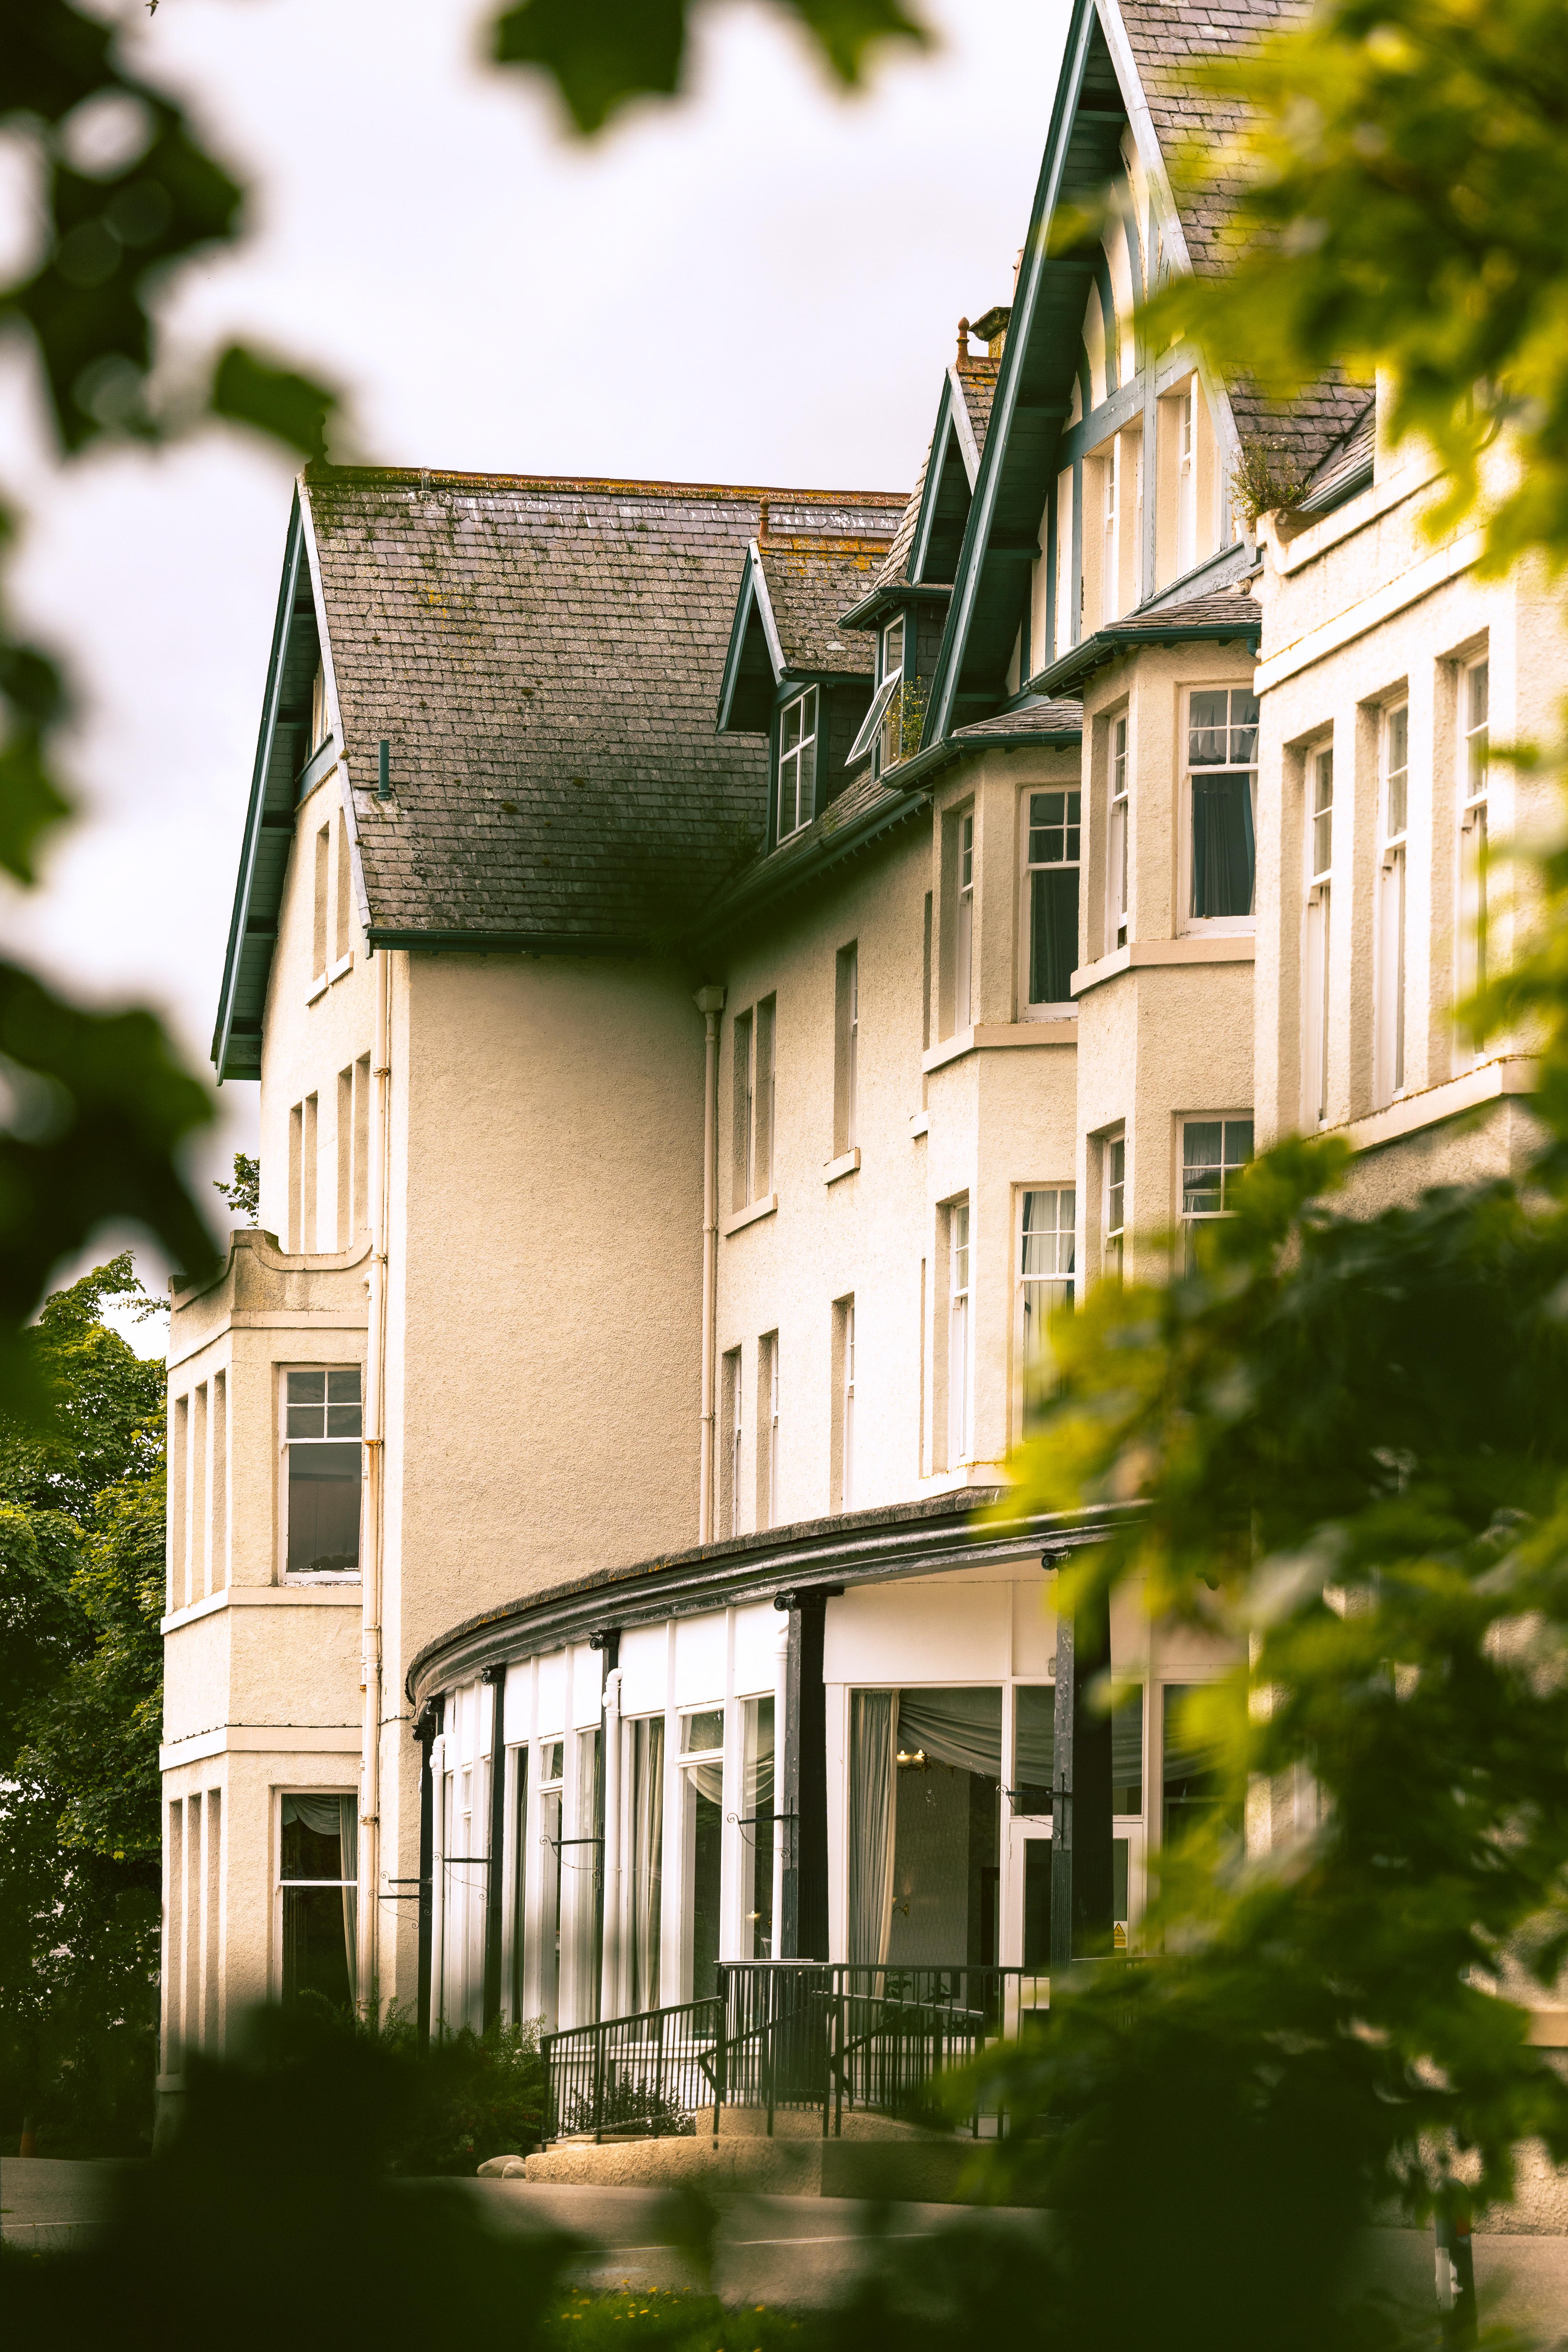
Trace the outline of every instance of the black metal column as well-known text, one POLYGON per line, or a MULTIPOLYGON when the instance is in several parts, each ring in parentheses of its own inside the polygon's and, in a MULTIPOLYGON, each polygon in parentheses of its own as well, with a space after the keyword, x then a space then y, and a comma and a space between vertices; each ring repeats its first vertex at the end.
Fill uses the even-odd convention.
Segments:
POLYGON ((828 1955, 826 1696, 823 1676, 826 1606, 843 1588, 835 1586, 777 1592, 773 1606, 789 1612, 785 1670, 784 1723, 776 1728, 775 1752, 780 1759, 777 1804, 784 1843, 777 1956, 826 1960, 828 1955))
POLYGON ((1108 1609, 1102 1601, 1070 1615, 1058 1611, 1055 1696, 1050 1954, 1052 1970, 1067 1968, 1074 1958, 1107 1957, 1114 1948, 1111 1727, 1109 1710, 1087 1704, 1088 1688, 1110 1668, 1108 1609))
POLYGON ((504 1707, 507 1668, 502 1664, 485 1668, 482 1678, 492 1689, 492 1731, 485 1928, 482 2021, 485 2031, 500 2021, 501 2003, 505 1777, 504 1707))
POLYGON ((414 1731, 421 1750, 418 1872, 416 2017, 417 2045, 422 2054, 428 2047, 431 2000, 433 1912, 434 1792, 431 1761, 433 1743, 441 1727, 442 1701, 426 1702, 415 1721, 414 1731))

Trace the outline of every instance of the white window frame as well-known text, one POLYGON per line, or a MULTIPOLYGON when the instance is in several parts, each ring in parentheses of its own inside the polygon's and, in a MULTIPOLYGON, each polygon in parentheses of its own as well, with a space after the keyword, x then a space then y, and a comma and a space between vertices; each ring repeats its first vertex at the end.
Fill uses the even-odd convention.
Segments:
POLYGON ((680 1999, 687 2001, 693 1998, 694 1965, 696 1792, 691 1768, 720 1762, 723 1777, 721 1794, 720 1959, 724 1958, 732 1869, 731 1839, 727 1833, 726 1812, 731 1806, 728 1758, 731 1701, 721 1699, 680 1706, 675 1713, 667 1738, 666 1759, 667 1785, 673 1747, 673 1763, 679 1778, 679 1883, 671 1887, 667 1854, 664 1896, 667 1902, 673 1892, 679 1904, 680 1999), (715 1747, 688 1750, 685 1744, 686 1725, 697 1717, 716 1712, 721 1716, 721 1742, 715 1747))
POLYGON ((973 1457, 972 1313, 973 1223, 969 1196, 963 1195, 948 1204, 947 1408, 947 1467, 957 1468, 973 1457))
POLYGON ((1015 1424, 1019 1438, 1027 1433, 1032 1404, 1046 1392, 1051 1360, 1048 1334, 1051 1315, 1076 1303, 1076 1182, 1059 1181, 1018 1187, 1016 1214, 1015 1298, 1015 1343, 1017 1375, 1015 1384, 1015 1424), (1035 1202, 1049 1202, 1048 1210, 1036 1212, 1035 1202))
POLYGON ((1252 688, 1229 678, 1209 682, 1197 680, 1184 689, 1182 700, 1180 832, 1181 850, 1180 930, 1184 934, 1220 936, 1255 935, 1258 878, 1257 835, 1258 699, 1252 688), (1195 778, 1204 774, 1247 774, 1253 851, 1252 910, 1244 916, 1194 915, 1192 911, 1194 884, 1194 803, 1195 778), (1222 761, 1193 761, 1194 738, 1214 730, 1197 727, 1193 717, 1194 696, 1222 693, 1226 697, 1227 754, 1234 750, 1237 736, 1252 735, 1251 758, 1228 756, 1222 761), (1251 722, 1237 715, 1238 697, 1254 707, 1251 722))
POLYGON ((1255 1112, 1251 1109, 1198 1112, 1181 1115, 1176 1123, 1175 1183, 1177 1223, 1181 1237, 1180 1265, 1190 1270, 1193 1265, 1195 1231, 1202 1224, 1218 1222, 1234 1213, 1228 1205, 1228 1185, 1253 1159, 1256 1146, 1255 1112), (1189 1210, 1187 1203, 1186 1166, 1186 1139, 1188 1129, 1216 1124, 1222 1128, 1220 1161, 1199 1163, 1205 1166, 1217 1165, 1220 1171, 1218 1207, 1189 1210), (1226 1129, 1245 1127, 1247 1139, 1245 1155, 1233 1160, 1228 1156, 1232 1140, 1226 1129))
POLYGON ((1405 1092, 1406 1084, 1408 838, 1410 769, 1409 755, 1409 702, 1406 695, 1384 707, 1378 719, 1378 862, 1375 918, 1374 1026, 1373 1074, 1376 1108, 1383 1108, 1405 1092))
POLYGON ((1175 558, 1175 576, 1180 579, 1195 567, 1197 561, 1197 436, 1196 405, 1199 386, 1195 373, 1178 396, 1175 558))
MULTIPOLYGON (((282 1874, 282 1806, 285 1800, 300 1798, 329 1799, 341 1802, 357 1798, 357 1788, 277 1785, 271 1790, 272 1910, 272 1980, 279 2000, 285 1993, 284 1889, 309 1886, 339 1889, 352 1885, 356 1889, 356 1948, 363 1937, 363 1922, 358 1906, 360 1849, 363 1842, 356 1828, 356 1875, 334 1880, 284 1880, 282 1874)), ((355 1966, 349 1967, 351 1997, 358 1999, 355 1966)))
POLYGON ((841 1508, 847 1513, 855 1507, 856 1306, 855 1297, 850 1294, 844 1302, 842 1343, 843 1352, 841 1450, 841 1508))
POLYGON ((1109 720, 1107 778, 1108 793, 1106 952, 1110 953, 1126 945, 1130 935, 1130 709, 1123 709, 1109 720))
POLYGON ((973 1025, 974 858, 975 812, 972 806, 956 816, 957 882, 954 941, 954 1032, 963 1032, 973 1025))
POLYGON ((1083 923, 1082 794, 1080 787, 1065 783, 1026 787, 1020 795, 1021 844, 1020 848, 1019 952, 1020 965, 1018 984, 1019 1017, 1026 1021, 1077 1020, 1079 1009, 1076 999, 1037 1000, 1032 997, 1034 898, 1033 877, 1038 872, 1074 870, 1078 874, 1077 942, 1075 952, 1080 962, 1084 952, 1083 923), (1033 857, 1036 835, 1047 837, 1059 832, 1064 841, 1061 858, 1033 857), (1036 803, 1048 806, 1057 798, 1062 801, 1060 823, 1034 822, 1036 803))
MULTIPOLYGON (((1489 834, 1489 649, 1459 666, 1456 717, 1458 835, 1456 997, 1461 1000, 1486 984, 1489 970, 1487 930, 1489 917, 1486 865, 1489 834)), ((1458 1056, 1473 1064, 1480 1055, 1468 1038, 1461 1039, 1458 1056)))
POLYGON ((791 697, 781 709, 778 724, 778 753, 775 786, 776 840, 782 843, 814 821, 816 811, 819 737, 820 700, 818 686, 812 684, 791 697), (785 750, 785 730, 791 712, 801 712, 801 733, 797 745, 785 750), (811 754, 809 788, 805 795, 807 803, 803 814, 801 776, 808 750, 811 754), (786 769, 793 771, 790 790, 791 823, 785 824, 786 769))
POLYGON ((1120 544, 1122 496, 1121 471, 1121 434, 1113 434, 1101 458, 1104 492, 1103 534, 1101 554, 1101 625, 1110 625, 1121 616, 1120 584, 1120 544))
POLYGON ((1101 1268, 1103 1277, 1121 1281, 1125 1268, 1126 1137, 1124 1129, 1105 1138, 1102 1148, 1102 1182, 1103 1186, 1101 1268))
POLYGON ((757 1524, 760 1529, 779 1525, 779 1335, 777 1329, 761 1337, 758 1346, 757 1419, 758 1426, 758 1494, 757 1524))
POLYGON ((360 1490, 363 1515, 364 1486, 363 1439, 364 1373, 358 1362, 297 1362, 276 1365, 278 1449, 276 1583, 298 1587, 361 1584, 363 1552, 363 1516, 360 1532, 361 1566, 350 1570, 289 1570, 289 1451, 292 1444, 359 1443, 361 1447, 360 1490), (320 1372, 329 1375, 352 1371, 358 1376, 360 1429, 357 1437, 291 1438, 289 1433, 289 1376, 320 1372))
POLYGON ((1305 761, 1303 862, 1306 878, 1303 922, 1302 996, 1302 1129, 1310 1134, 1328 1122, 1329 996, 1331 976, 1334 794, 1334 751, 1331 740, 1310 749, 1305 761))

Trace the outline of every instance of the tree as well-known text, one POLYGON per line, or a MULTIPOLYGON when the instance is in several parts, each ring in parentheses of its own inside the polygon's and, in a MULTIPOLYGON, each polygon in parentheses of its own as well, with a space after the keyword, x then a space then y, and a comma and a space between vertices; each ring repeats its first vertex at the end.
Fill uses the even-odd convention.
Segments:
POLYGON ((1568 183, 1563 167, 1568 101, 1568 19, 1555 0, 1326 0, 1302 26, 1206 69, 1206 80, 1238 117, 1236 136, 1180 159, 1185 180, 1230 209, 1229 251, 1221 273, 1172 280, 1148 319, 1152 333, 1194 336, 1222 373, 1250 374, 1282 399, 1334 365, 1381 383, 1382 423, 1394 438, 1422 435, 1448 473, 1449 495, 1433 522, 1446 530, 1478 505, 1484 454, 1505 431, 1510 462, 1489 474, 1483 520, 1494 570, 1537 551, 1556 569, 1568 556, 1568 183))
POLYGON ((46 1431, 15 1420, 0 1423, 0 2112, 8 2127, 34 2115, 52 2147, 135 2148, 151 2126, 160 1906, 158 1745, 162 1706, 161 1617, 164 1603, 163 1365, 140 1357, 102 1318, 106 1306, 153 1307, 124 1254, 49 1300, 27 1338, 37 1387, 54 1410, 46 1431))
POLYGON ((233 1163, 233 1181, 229 1182, 215 1180, 215 1187, 227 1203, 232 1215, 240 1216, 252 1227, 259 1222, 259 1162, 258 1158, 237 1152, 233 1163))
MULTIPOLYGON (((24 135, 36 150, 44 233, 35 254, 0 291, 0 317, 29 333, 60 450, 68 460, 113 437, 165 442, 216 418, 255 428, 305 458, 322 456, 338 394, 279 357, 234 342, 175 382, 158 346, 157 314, 183 267, 243 234, 245 189, 232 169, 205 149, 172 96, 122 62, 116 29, 64 0, 35 0, 12 13, 0 61, 0 128, 24 135)), ((143 1010, 105 1015, 74 1004, 21 967, 0 959, 0 1039, 17 1107, 0 1129, 0 1407, 38 1412, 30 1354, 20 1335, 56 1265, 83 1248, 106 1219, 142 1223, 177 1265, 195 1272, 212 1259, 213 1237, 178 1166, 180 1149, 212 1118, 208 1091, 182 1067, 156 1018, 143 1010)), ((594 131, 634 97, 673 93, 680 82, 689 0, 525 0, 498 16, 489 37, 497 61, 540 71, 553 81, 579 131, 594 131)), ((36 883, 39 853, 72 809, 57 748, 76 700, 58 660, 18 633, 0 591, 0 870, 26 887, 36 883)), ((927 37, 897 0, 780 0, 841 83, 859 81, 870 50, 888 38, 921 44, 927 37)), ((20 511, 0 497, 0 557, 16 538, 20 511)))

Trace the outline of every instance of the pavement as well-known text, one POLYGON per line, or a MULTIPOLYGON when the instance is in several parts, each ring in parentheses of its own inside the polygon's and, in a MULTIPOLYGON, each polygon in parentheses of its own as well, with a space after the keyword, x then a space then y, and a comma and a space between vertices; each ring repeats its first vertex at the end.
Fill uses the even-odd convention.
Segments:
MULTIPOLYGON (((714 2252, 713 2289, 729 2304, 821 2308, 843 2297, 868 2257, 870 2209, 854 2200, 815 2197, 722 2195, 714 2252)), ((569 2275, 589 2288, 680 2288, 694 2282, 672 2226, 674 2208, 665 2192, 639 2188, 477 2179, 455 2184, 480 2204, 493 2226, 504 2231, 567 2231, 589 2242, 569 2275)), ((116 2168, 115 2162, 0 2157, 0 2231, 7 2243, 42 2251, 86 2243, 103 2218, 116 2168)), ((1487 2233, 1474 2239, 1477 2282, 1484 2313, 1554 2338, 1568 2334, 1568 2235, 1487 2233)), ((1366 2275, 1384 2289, 1425 2310, 1433 2308, 1433 2249, 1430 2232, 1384 2228, 1366 2235, 1366 2275)), ((874 2225, 882 2243, 918 2239, 952 2225, 962 2217, 952 2205, 905 2204, 879 2208, 874 2225)), ((994 2217, 1000 2227, 1037 2227, 1037 2215, 1004 2212, 994 2217)))

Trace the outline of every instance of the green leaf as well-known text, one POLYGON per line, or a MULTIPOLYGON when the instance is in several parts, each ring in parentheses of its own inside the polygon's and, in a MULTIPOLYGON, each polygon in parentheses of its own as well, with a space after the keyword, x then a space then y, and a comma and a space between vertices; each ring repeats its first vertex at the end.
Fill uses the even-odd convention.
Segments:
POLYGON ((222 354, 215 372, 210 400, 212 414, 256 427, 311 460, 324 458, 326 425, 339 406, 339 394, 317 382, 262 358, 241 344, 232 344, 222 354))
MULTIPOLYGON (((680 88, 689 16, 689 0, 522 0, 494 21, 491 53, 499 63, 535 67, 552 80, 579 133, 593 134, 626 104, 644 96, 669 97, 680 88)), ((922 47, 930 45, 930 33, 895 0, 779 0, 779 5, 805 28, 812 47, 839 83, 851 86, 862 81, 870 52, 889 39, 922 47)))
POLYGON ((37 1380, 22 1327, 37 1305, 53 1265, 79 1248, 103 1222, 128 1219, 145 1226, 178 1265, 195 1273, 212 1264, 216 1251, 208 1228, 174 1162, 179 1147, 210 1122, 214 1111, 208 1091, 180 1066, 157 1020, 144 1010, 103 1014, 70 1004, 26 971, 0 961, 0 1055, 9 1065, 18 1104, 8 1132, 0 1132, 0 1410, 37 1407, 37 1380))

